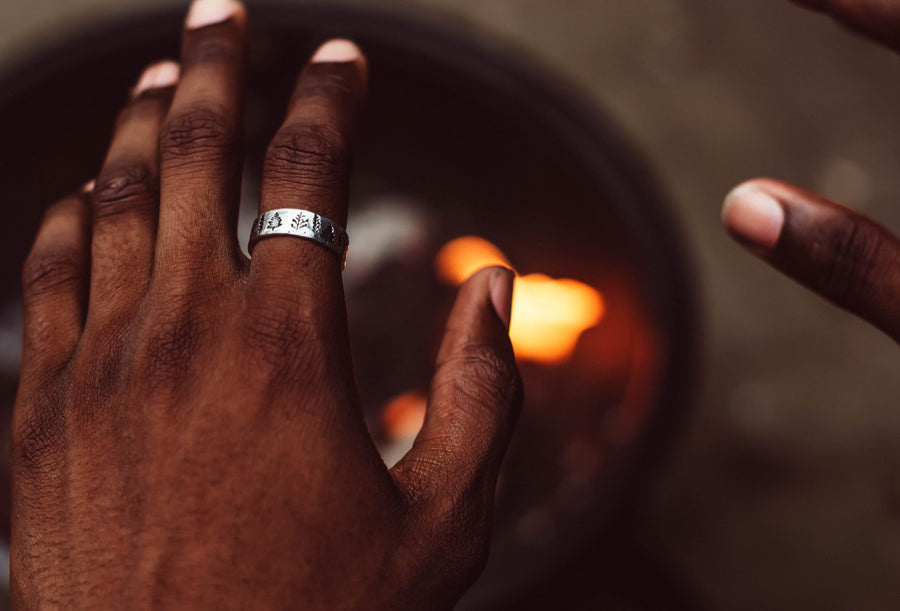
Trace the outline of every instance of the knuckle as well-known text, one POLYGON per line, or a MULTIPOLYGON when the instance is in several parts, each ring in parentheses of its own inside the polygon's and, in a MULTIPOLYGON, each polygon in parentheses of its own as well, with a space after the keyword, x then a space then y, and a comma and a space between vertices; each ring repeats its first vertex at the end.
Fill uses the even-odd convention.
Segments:
POLYGON ((344 137, 338 130, 323 124, 312 122, 302 122, 286 126, 280 130, 271 143, 266 156, 266 172, 276 177, 286 178, 291 182, 296 182, 322 186, 336 185, 347 163, 344 137))
POLYGON ((10 458, 13 464, 25 474, 35 474, 53 469, 55 457, 59 455, 64 438, 61 434, 64 425, 63 420, 65 414, 64 403, 59 397, 51 395, 41 398, 37 403, 20 406, 20 417, 14 419, 10 439, 10 458))
POLYGON ((223 110, 208 106, 197 106, 188 109, 169 119, 161 130, 159 147, 162 158, 185 160, 196 157, 202 158, 221 157, 236 144, 236 135, 229 118, 223 110))
POLYGON ((84 273, 84 266, 81 252, 75 248, 55 248, 51 250, 40 248, 35 249, 29 254, 23 267, 22 278, 23 293, 30 298, 34 298, 63 289, 69 288, 80 283, 84 273))
POLYGON ((243 342, 252 358, 267 365, 278 373, 284 373, 297 370, 300 364, 309 361, 310 346, 314 346, 320 334, 317 325, 313 323, 310 317, 291 309, 269 306, 257 310, 247 318, 243 331, 244 335, 243 342))
POLYGON ((148 325, 149 330, 140 341, 136 362, 137 369, 149 383, 152 388, 162 385, 172 385, 186 378, 193 362, 196 358, 206 331, 203 317, 199 313, 200 308, 173 308, 170 313, 160 316, 152 317, 152 323, 148 325))
POLYGON ((94 209, 95 218, 99 220, 116 216, 124 212, 132 211, 155 201, 158 190, 158 181, 155 174, 146 163, 125 164, 105 170, 99 179, 93 195, 94 209))
POLYGON ((23 426, 12 439, 10 449, 12 463, 28 474, 39 472, 47 468, 49 460, 53 455, 54 441, 57 437, 47 427, 30 423, 23 426))
POLYGON ((819 286, 825 296, 843 304, 852 303, 868 293, 873 283, 873 272, 878 264, 884 240, 880 230, 872 223, 863 217, 852 215, 840 217, 825 223, 820 230, 818 238, 813 244, 812 257, 821 271, 819 286))
MULTIPOLYGON (((123 345, 114 339, 124 334, 124 329, 108 328, 109 338, 101 345, 90 351, 89 358, 81 358, 76 361, 75 368, 78 378, 84 381, 83 391, 86 397, 92 398, 88 406, 98 405, 113 395, 118 389, 126 370, 123 357, 125 351, 123 345)), ((85 416, 95 411, 94 407, 86 407, 82 412, 85 416)))

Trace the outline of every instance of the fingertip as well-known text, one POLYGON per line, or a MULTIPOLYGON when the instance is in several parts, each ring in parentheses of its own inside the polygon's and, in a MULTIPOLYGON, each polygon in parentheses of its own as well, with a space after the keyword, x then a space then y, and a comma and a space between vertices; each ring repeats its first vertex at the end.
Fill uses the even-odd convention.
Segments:
POLYGON ((459 288, 447 322, 445 337, 439 350, 438 361, 451 354, 460 347, 475 338, 497 344, 509 345, 508 332, 511 313, 514 278, 514 272, 502 266, 492 266, 483 268, 471 275, 459 288))
POLYGON ((225 22, 232 18, 242 20, 246 19, 246 10, 242 2, 235 0, 194 0, 189 9, 185 22, 186 29, 193 30, 225 22))
POLYGON ((723 208, 723 220, 727 230, 746 246, 765 257, 766 262, 832 302, 862 317, 900 341, 900 332, 895 305, 900 294, 900 276, 896 262, 900 260, 900 240, 882 226, 848 207, 817 194, 783 182, 767 179, 758 179, 742 184, 729 194, 723 208))
POLYGON ((762 181, 749 181, 738 186, 727 195, 722 210, 722 221, 728 232, 740 242, 753 249, 762 252, 767 252, 773 249, 778 242, 785 222, 785 214, 784 209, 775 196, 764 188, 762 181))
POLYGON ((358 46, 352 41, 345 39, 332 39, 321 45, 313 55, 310 61, 312 63, 341 63, 360 62, 364 61, 364 55, 358 46))
POLYGON ((180 77, 180 65, 176 62, 169 60, 165 60, 153 64, 149 66, 144 70, 132 92, 133 98, 144 92, 151 89, 156 89, 173 86, 177 83, 180 77))
POLYGON ((509 330, 511 317, 513 294, 514 289, 515 273, 510 269, 503 267, 495 267, 492 272, 489 283, 489 291, 492 304, 498 316, 503 323, 506 329, 509 330))
POLYGON ((352 66, 358 74, 362 84, 362 89, 365 93, 368 88, 368 63, 364 54, 357 44, 350 40, 338 38, 330 40, 321 45, 314 53, 309 62, 309 66, 318 66, 331 64, 338 66, 352 66))

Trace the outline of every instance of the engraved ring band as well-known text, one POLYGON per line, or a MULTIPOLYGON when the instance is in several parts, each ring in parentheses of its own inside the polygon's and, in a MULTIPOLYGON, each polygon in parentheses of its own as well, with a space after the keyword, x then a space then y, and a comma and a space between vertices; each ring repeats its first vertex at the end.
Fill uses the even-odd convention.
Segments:
POLYGON ((307 210, 286 208, 271 210, 258 216, 252 227, 249 241, 248 250, 251 254, 257 242, 265 238, 277 236, 289 236, 312 240, 335 254, 341 262, 341 269, 345 269, 349 242, 349 237, 343 228, 331 220, 307 210))

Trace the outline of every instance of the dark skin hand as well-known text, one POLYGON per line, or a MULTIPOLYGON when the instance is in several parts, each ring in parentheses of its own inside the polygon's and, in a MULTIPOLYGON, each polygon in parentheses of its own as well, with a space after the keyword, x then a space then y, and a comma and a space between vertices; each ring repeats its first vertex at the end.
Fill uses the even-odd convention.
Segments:
MULTIPOLYGON (((354 381, 339 264, 332 254, 309 241, 274 237, 258 244, 252 263, 241 256, 233 233, 242 159, 239 134, 246 13, 239 4, 206 2, 185 30, 180 79, 170 64, 149 69, 118 123, 96 187, 72 195, 49 209, 24 271, 25 335, 23 370, 12 430, 13 508, 10 576, 13 600, 18 607, 341 608, 448 608, 477 576, 485 560, 496 476, 520 406, 520 384, 507 334, 513 277, 500 268, 479 272, 460 290, 438 357, 425 426, 408 456, 390 471, 384 467, 365 428, 354 381)), ((820 196, 769 179, 748 182, 729 196, 722 214, 729 231, 766 261, 900 340, 900 241, 875 223, 820 196)), ((326 48, 302 71, 285 120, 267 155, 260 208, 307 208, 345 224, 350 145, 366 86, 366 61, 352 45, 342 41, 326 48)), ((900 0, 799 0, 900 51, 900 0)))
MULTIPOLYGON (((732 235, 768 263, 839 306, 863 318, 900 342, 900 240, 878 224, 845 206, 818 195, 781 182, 766 179, 745 182, 728 195, 723 210, 723 222, 732 235)), ((839 22, 900 52, 900 0, 792 0, 797 4, 828 13, 839 22)))
MULTIPOLYGON (((478 575, 486 559, 496 478, 521 402, 521 387, 508 334, 513 274, 495 267, 475 274, 460 290, 439 351, 424 428, 407 456, 389 471, 380 458, 364 422, 354 377, 339 259, 313 241, 278 236, 259 242, 250 261, 241 254, 235 232, 242 162, 239 133, 247 21, 244 7, 233 0, 203 0, 193 7, 184 32, 181 64, 159 64, 147 70, 119 119, 97 182, 49 208, 24 269, 25 331, 23 370, 13 418, 11 584, 13 602, 20 608, 196 608, 410 609, 449 608, 478 575)), ((368 83, 366 60, 352 42, 334 40, 319 50, 299 77, 283 123, 266 155, 259 211, 283 207, 308 209, 346 225, 351 142, 368 83)))

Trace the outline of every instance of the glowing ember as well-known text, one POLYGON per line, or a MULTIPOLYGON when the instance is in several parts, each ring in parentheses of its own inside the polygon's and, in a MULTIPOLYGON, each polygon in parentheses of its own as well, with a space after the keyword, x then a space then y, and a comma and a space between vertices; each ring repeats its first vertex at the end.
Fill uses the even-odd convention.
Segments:
POLYGON ((424 422, 427 404, 427 399, 421 392, 407 392, 392 399, 386 406, 381 414, 381 428, 391 440, 397 440, 415 437, 421 429, 424 422))
POLYGON ((460 285, 476 272, 484 267, 496 265, 512 268, 511 264, 500 250, 490 242, 481 238, 473 236, 466 236, 451 241, 442 248, 436 257, 435 264, 438 275, 443 281, 456 286, 460 285))
MULTIPOLYGON (((573 354, 582 333, 600 323, 605 309, 601 293, 586 284, 570 279, 555 279, 539 274, 516 277, 510 336, 518 358, 552 364, 563 362, 573 354)), ((508 260, 497 247, 483 239, 469 236, 453 240, 443 247, 436 258, 436 268, 439 275, 446 282, 457 285, 461 284, 476 271, 490 265, 502 265, 510 267, 508 260)))

